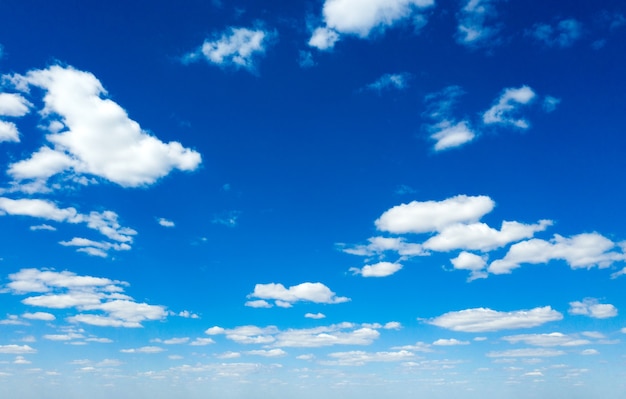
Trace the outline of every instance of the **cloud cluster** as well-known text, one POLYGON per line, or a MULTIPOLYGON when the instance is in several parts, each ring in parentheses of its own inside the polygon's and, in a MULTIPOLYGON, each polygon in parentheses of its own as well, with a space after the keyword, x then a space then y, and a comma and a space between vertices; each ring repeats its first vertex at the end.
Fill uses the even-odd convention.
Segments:
POLYGON ((618 312, 617 308, 611 304, 601 304, 596 298, 586 298, 582 301, 578 301, 570 302, 570 308, 568 313, 572 315, 582 315, 598 319, 603 319, 617 316, 618 312))
POLYGON ((542 23, 536 24, 530 29, 526 31, 527 35, 532 37, 536 40, 550 47, 559 47, 563 48, 570 47, 579 39, 581 38, 583 31, 582 24, 574 18, 560 20, 555 26, 542 23))
POLYGON ((435 0, 326 0, 323 6, 322 13, 324 25, 315 29, 308 43, 312 47, 322 50, 331 50, 342 35, 349 35, 358 37, 363 39, 369 37, 374 32, 382 32, 396 24, 413 16, 420 26, 424 23, 422 18, 417 17, 419 13, 433 6, 435 0))
MULTIPOLYGON (((18 272, 9 275, 10 282, 6 285, 7 291, 14 295, 31 295, 22 300, 23 304, 40 308, 74 310, 78 312, 65 318, 71 323, 81 323, 99 326, 124 327, 136 328, 141 327, 143 322, 163 319, 168 315, 165 307, 137 302, 131 297, 124 293, 125 282, 90 276, 82 276, 68 271, 58 272, 53 270, 39 269, 23 269, 18 272)), ((40 313, 36 317, 40 319, 50 319, 46 314, 40 313)))
POLYGON ((476 47, 488 45, 500 29, 497 25, 488 25, 498 14, 494 5, 498 0, 466 0, 463 7, 457 15, 458 21, 456 39, 459 44, 470 47, 476 47))
POLYGON ((196 61, 202 58, 212 64, 224 67, 229 67, 237 69, 242 68, 254 73, 256 69, 256 60, 265 53, 267 47, 275 37, 277 33, 259 29, 251 29, 239 27, 231 27, 225 32, 211 39, 207 39, 198 50, 187 54, 183 57, 183 63, 188 63, 196 61))
POLYGON ((398 323, 376 324, 357 324, 344 322, 342 323, 305 329, 293 329, 281 330, 274 326, 263 327, 251 326, 242 326, 231 329, 227 329, 217 326, 207 329, 205 333, 212 336, 223 335, 228 339, 239 344, 254 344, 269 345, 273 347, 296 347, 303 348, 322 347, 338 345, 369 345, 380 336, 379 329, 396 329, 398 323))
POLYGON ((266 300, 273 300, 277 307, 291 307, 295 303, 300 301, 325 304, 335 304, 349 301, 350 299, 346 297, 339 297, 326 286, 318 282, 314 283, 306 282, 287 288, 281 284, 274 283, 264 284, 256 284, 253 293, 249 294, 247 298, 259 298, 248 302, 245 305, 252 307, 269 307, 273 306, 266 300))
MULTIPOLYGON (((531 224, 504 220, 497 229, 479 220, 494 209, 496 203, 488 196, 476 196, 458 195, 441 201, 415 201, 395 206, 384 212, 375 222, 376 228, 382 232, 399 235, 414 234, 430 234, 422 243, 408 243, 405 237, 392 237, 376 236, 368 239, 368 244, 351 246, 344 244, 337 245, 343 252, 366 257, 369 263, 374 256, 379 262, 367 264, 361 268, 351 267, 350 272, 367 277, 385 277, 398 272, 403 266, 400 262, 415 256, 427 256, 434 252, 445 252, 460 251, 450 260, 454 269, 470 271, 469 281, 486 277, 490 274, 506 274, 526 263, 537 264, 563 259, 572 269, 597 267, 604 268, 626 260, 623 244, 618 244, 597 233, 583 233, 568 238, 555 234, 551 240, 534 238, 535 234, 545 231, 554 222, 544 219, 531 224), (509 246, 503 257, 490 262, 488 253, 509 246), (392 262, 385 259, 394 254, 399 258, 392 262)), ((612 276, 619 276, 620 271, 612 276)))

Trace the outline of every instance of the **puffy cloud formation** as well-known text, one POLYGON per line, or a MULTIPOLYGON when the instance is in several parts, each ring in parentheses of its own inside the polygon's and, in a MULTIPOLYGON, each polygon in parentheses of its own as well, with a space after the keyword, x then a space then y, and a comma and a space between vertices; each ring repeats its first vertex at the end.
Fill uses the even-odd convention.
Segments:
MULTIPOLYGON (((143 321, 160 320, 167 316, 167 312, 164 307, 135 302, 133 298, 123 293, 127 283, 98 277, 77 275, 69 271, 57 272, 53 270, 23 269, 18 272, 9 275, 8 291, 14 295, 35 294, 41 294, 27 297, 21 301, 27 305, 55 309, 74 309, 80 313, 66 317, 70 323, 82 323, 99 326, 126 327, 141 327, 143 321)), ((34 314, 37 318, 45 320, 50 319, 46 314, 38 312, 34 314)))
MULTIPOLYGON (((29 113, 30 109, 33 105, 21 95, 16 93, 0 93, 0 117, 21 117, 29 113)), ((18 142, 20 141, 18 129, 15 123, 6 121, 0 119, 0 142, 18 142)))
MULTIPOLYGON (((317 303, 334 304, 346 302, 351 299, 344 297, 339 297, 326 286, 321 283, 314 283, 307 282, 287 288, 280 284, 273 283, 265 284, 259 284, 255 285, 254 292, 248 295, 249 298, 258 298, 261 300, 274 300, 277 306, 290 307, 293 303, 301 301, 317 303)), ((268 307, 266 306, 259 306, 261 302, 256 302, 256 307, 268 307)))
MULTIPOLYGON (((401 21, 406 19, 419 12, 434 5, 434 0, 325 0, 322 11, 325 26, 316 29, 309 41, 310 46, 323 50, 332 48, 339 38, 340 34, 353 35, 362 38, 366 38, 374 31, 382 31, 401 21)), ((417 18, 423 24, 422 19, 417 18)))
POLYGON ((618 315, 618 310, 613 304, 601 304, 596 298, 586 298, 582 301, 578 301, 570 302, 570 308, 568 313, 572 315, 582 315, 598 319, 602 319, 614 317, 618 315))
POLYGON ((493 124, 511 125, 521 129, 526 129, 530 127, 529 122, 522 118, 517 119, 513 116, 521 105, 525 105, 531 102, 536 96, 535 92, 528 86, 523 86, 519 88, 511 88, 505 89, 494 105, 483 114, 483 121, 486 125, 493 124))
POLYGON ((426 321, 427 323, 454 331, 471 332, 482 332, 497 331, 509 329, 528 328, 535 327, 551 321, 561 320, 563 318, 562 314, 548 306, 531 309, 507 312, 496 311, 488 308, 476 308, 453 312, 449 312, 435 318, 426 321))
POLYGON ((36 87, 45 90, 43 112, 50 132, 46 137, 48 144, 43 146, 28 158, 10 165, 8 172, 13 179, 20 182, 33 180, 43 182, 53 176, 64 173, 73 178, 84 175, 98 177, 125 187, 138 187, 152 184, 175 169, 186 171, 195 170, 201 162, 200 153, 184 147, 178 142, 165 143, 143 130, 137 122, 129 118, 125 110, 112 100, 103 97, 106 91, 99 80, 92 74, 69 67, 55 65, 46 69, 29 71, 26 75, 5 76, 17 89, 28 91, 29 87, 36 87))
POLYGON ((402 265, 398 263, 381 262, 371 265, 366 265, 362 268, 350 268, 350 271, 356 274, 361 275, 364 277, 384 277, 389 276, 393 274, 402 269, 402 265))
POLYGON ((260 29, 237 28, 231 27, 222 35, 211 40, 207 39, 197 51, 188 54, 183 57, 183 62, 188 63, 203 58, 208 62, 220 66, 237 68, 242 68, 252 72, 256 71, 256 59, 265 53, 268 43, 273 40, 276 34, 271 32, 260 29))
POLYGON ((409 351, 403 350, 393 352, 389 351, 385 352, 370 352, 360 351, 338 352, 332 353, 327 356, 333 360, 320 361, 320 364, 327 365, 352 366, 362 366, 369 363, 376 362, 402 362, 413 359, 415 358, 415 354, 409 351))

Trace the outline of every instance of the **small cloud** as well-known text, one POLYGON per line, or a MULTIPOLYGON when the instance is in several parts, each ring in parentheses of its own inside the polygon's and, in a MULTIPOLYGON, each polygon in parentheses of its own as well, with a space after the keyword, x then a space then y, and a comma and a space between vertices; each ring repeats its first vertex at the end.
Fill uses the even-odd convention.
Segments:
POLYGON ((218 224, 223 225, 229 227, 236 227, 238 223, 239 216, 241 215, 241 211, 230 211, 225 213, 224 213, 214 217, 212 221, 213 224, 218 224))
POLYGON ((402 269, 402 265, 398 263, 384 262, 380 262, 372 265, 367 265, 360 269, 355 267, 348 269, 355 275, 360 275, 364 277, 386 277, 391 275, 402 269))
POLYGON ((599 353, 600 352, 594 349, 586 349, 581 352, 581 355, 598 355, 599 353))
POLYGON ((487 125, 494 124, 507 125, 511 125, 521 129, 527 129, 531 125, 524 119, 520 118, 516 118, 512 115, 517 112, 520 106, 530 103, 536 96, 535 92, 528 86, 523 86, 519 88, 509 88, 504 90, 503 93, 494 105, 483 114, 483 123, 487 125))
POLYGON ((488 25, 488 22, 499 16, 493 4, 498 0, 466 0, 465 4, 458 14, 458 22, 456 38, 457 43, 465 46, 474 48, 494 44, 498 42, 496 36, 500 29, 498 25, 488 25))
POLYGON ((204 346, 212 344, 216 343, 215 342, 213 339, 209 338, 197 338, 189 344, 192 346, 204 346))
POLYGON ((314 283, 308 282, 286 288, 281 284, 272 283, 266 284, 255 284, 254 292, 248 295, 249 298, 258 298, 264 300, 274 300, 277 306, 286 307, 291 307, 293 303, 302 301, 306 302, 330 304, 336 304, 351 301, 346 297, 339 297, 326 286, 318 282, 314 283))
POLYGON ((271 308, 272 306, 271 304, 264 300, 254 300, 252 301, 247 301, 245 304, 245 306, 255 308, 271 308))
POLYGON ((551 96, 546 96, 544 99, 542 106, 544 111, 549 113, 554 111, 561 101, 562 100, 551 96))
POLYGON ((598 300, 594 298, 586 298, 581 301, 570 302, 570 308, 568 313, 572 315, 582 315, 598 319, 603 319, 617 316, 618 312, 617 308, 611 304, 600 304, 598 300))
POLYGON ((157 220, 159 224, 160 225, 164 227, 174 227, 175 225, 176 224, 172 221, 164 218, 158 218, 157 220))
POLYGON ((195 319, 199 319, 200 318, 199 315, 196 314, 188 311, 187 310, 183 310, 177 314, 179 317, 195 319))
POLYGON ((454 339, 439 339, 435 341, 434 341, 432 345, 439 346, 452 346, 465 345, 469 345, 469 341, 462 341, 452 338, 454 339))
POLYGON ((408 82, 411 76, 409 73, 398 73, 394 74, 385 74, 372 83, 368 84, 363 90, 368 90, 375 91, 380 93, 384 90, 405 90, 408 86, 408 82))
POLYGON ((333 48, 335 44, 339 39, 339 34, 335 30, 324 27, 319 27, 313 31, 312 35, 308 42, 309 46, 317 48, 319 50, 328 50, 333 48))
POLYGON ((320 313, 306 313, 304 317, 306 318, 315 319, 322 319, 326 317, 324 314, 320 313))
POLYGON ((47 224, 42 224, 40 225, 30 226, 30 230, 33 231, 44 230, 50 231, 54 231, 58 230, 54 227, 47 224))
POLYGON ((541 23, 535 25, 530 29, 526 31, 526 35, 530 36, 549 47, 558 47, 562 48, 571 47, 582 35, 582 24, 575 19, 571 18, 559 21, 555 26, 541 23))
POLYGON ((302 51, 304 50, 300 51, 299 52, 298 63, 301 68, 310 68, 316 65, 315 61, 314 61, 312 53, 308 51, 302 51))
POLYGON ((119 351, 122 353, 134 353, 151 354, 163 352, 164 350, 163 348, 154 346, 144 346, 144 347, 129 349, 123 349, 119 351))

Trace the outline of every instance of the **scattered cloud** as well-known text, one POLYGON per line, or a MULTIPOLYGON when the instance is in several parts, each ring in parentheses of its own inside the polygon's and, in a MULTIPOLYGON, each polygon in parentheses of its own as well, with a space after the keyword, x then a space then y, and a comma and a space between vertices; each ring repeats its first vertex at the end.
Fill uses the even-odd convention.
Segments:
POLYGON ((454 269, 461 270, 470 270, 470 276, 468 277, 468 281, 472 281, 476 279, 482 278, 486 278, 488 275, 485 270, 486 264, 486 256, 481 256, 471 253, 463 251, 455 258, 451 259, 454 269))
POLYGON ((276 37, 278 33, 256 28, 252 29, 240 27, 231 27, 225 32, 210 39, 205 40, 201 47, 195 51, 187 54, 183 58, 183 63, 189 63, 194 62, 202 58, 208 62, 219 66, 240 69, 242 68, 251 72, 255 72, 257 68, 257 59, 265 54, 267 47, 276 37))
POLYGON ((590 268, 596 266, 603 268, 607 267, 616 262, 626 260, 626 255, 622 252, 611 252, 617 245, 607 238, 597 233, 584 233, 567 238, 556 234, 552 240, 533 239, 513 244, 503 258, 492 262, 489 266, 488 271, 495 274, 505 274, 525 263, 535 264, 546 263, 552 260, 565 260, 572 269, 583 268, 590 268))
POLYGON ((592 355, 599 355, 600 353, 600 352, 594 349, 586 349, 582 351, 581 350, 581 355, 587 356, 592 355))
POLYGON ((32 231, 44 230, 51 231, 56 231, 56 228, 47 224, 43 224, 39 225, 31 226, 30 229, 32 231))
POLYGON ((545 96, 544 99, 542 106, 544 111, 549 113, 554 111, 561 101, 562 100, 551 96, 545 96))
POLYGON ((204 346, 212 344, 216 343, 215 342, 213 339, 209 338, 197 338, 189 344, 192 346, 204 346))
POLYGON ((562 48, 571 47, 576 41, 582 37, 583 29, 581 23, 574 18, 560 20, 555 26, 542 23, 536 24, 530 29, 526 30, 526 35, 530 36, 549 47, 558 47, 562 48))
POLYGON ((526 129, 531 126, 525 119, 521 118, 516 119, 515 115, 518 111, 519 107, 530 103, 536 96, 535 92, 528 86, 523 86, 519 88, 508 88, 504 90, 502 94, 493 106, 484 113, 482 117, 484 124, 488 125, 492 124, 505 125, 510 125, 522 129, 526 129))
POLYGON ((464 345, 468 345, 471 343, 468 341, 462 341, 452 338, 454 339, 439 339, 433 342, 432 345, 439 346, 453 346, 464 345))
POLYGON ((526 310, 505 312, 497 311, 487 308, 476 308, 459 311, 448 312, 443 315, 425 321, 426 323, 454 331, 471 332, 484 332, 497 331, 509 329, 528 328, 539 326, 551 321, 561 320, 563 318, 562 314, 554 310, 551 307, 547 306, 526 310))
POLYGON ((533 348, 526 348, 522 349, 517 349, 502 351, 494 351, 487 353, 486 357, 499 358, 505 357, 508 358, 523 357, 532 358, 549 357, 560 356, 565 354, 565 352, 560 350, 543 349, 533 348))
POLYGON ((440 91, 429 94, 424 99, 427 110, 423 115, 434 122, 425 128, 430 134, 429 138, 436 141, 434 148, 436 152, 461 146, 471 141, 477 136, 476 132, 472 129, 468 120, 458 121, 453 115, 452 111, 458 100, 458 98, 464 94, 463 90, 458 86, 449 86, 440 91))
POLYGON ((581 301, 570 302, 570 308, 567 312, 572 315, 582 315, 598 319, 602 319, 614 317, 618 315, 618 310, 613 304, 601 304, 596 298, 586 298, 581 301))
POLYGON ((45 90, 43 113, 49 132, 46 136, 48 142, 28 158, 9 165, 8 174, 17 182, 46 182, 51 176, 62 175, 67 182, 78 176, 94 176, 125 187, 149 186, 175 169, 190 171, 195 170, 201 162, 200 154, 176 142, 164 143, 141 128, 139 124, 129 118, 125 110, 112 100, 103 97, 106 91, 99 80, 92 74, 69 67, 54 65, 46 69, 29 71, 26 75, 3 76, 18 89, 28 92, 29 87, 36 87, 45 90))
POLYGON ((413 243, 407 243, 404 238, 392 237, 387 237, 377 236, 377 237, 368 238, 369 244, 365 245, 346 246, 345 244, 338 244, 341 250, 346 253, 359 256, 368 256, 380 255, 388 251, 396 252, 402 256, 417 256, 425 254, 422 245, 413 243))
POLYGON ((339 297, 326 286, 320 282, 314 283, 306 282, 286 289, 282 284, 271 283, 267 284, 256 284, 254 292, 248 295, 248 298, 258 298, 264 300, 274 300, 277 305, 283 305, 283 307, 288 307, 299 301, 328 304, 335 304, 349 301, 351 299, 344 297, 339 297))
POLYGON ((408 73, 397 73, 395 74, 385 74, 383 75, 375 81, 367 85, 363 90, 368 90, 375 91, 379 93, 385 90, 405 90, 408 86, 408 82, 412 76, 408 73))
POLYGON ((26 319, 35 320, 51 321, 56 319, 56 318, 53 314, 45 312, 35 312, 33 313, 26 313, 22 314, 22 317, 26 319))
POLYGON ((76 310, 80 313, 65 318, 72 323, 81 323, 99 326, 126 327, 141 327, 143 321, 160 320, 166 317, 167 313, 164 307, 135 302, 132 298, 122 293, 128 284, 124 282, 89 276, 80 276, 68 271, 58 272, 53 270, 23 269, 18 272, 9 275, 10 282, 6 285, 8 292, 14 295, 37 294, 41 295, 29 296, 21 301, 27 305, 55 309, 76 310))
POLYGON ((333 360, 320 361, 320 364, 325 365, 350 366, 362 366, 369 363, 378 362, 402 362, 416 358, 414 353, 404 350, 393 352, 373 352, 355 351, 331 353, 327 356, 333 360))
POLYGON ((402 265, 398 263, 380 262, 372 265, 366 265, 362 268, 350 268, 351 272, 356 275, 360 275, 364 277, 386 277, 391 275, 402 269, 402 265))
POLYGON ((27 345, 19 345, 12 344, 8 345, 0 345, 0 353, 5 354, 29 354, 36 353, 37 351, 31 347, 27 345))
POLYGON ((523 343, 527 345, 545 347, 562 346, 566 347, 586 345, 590 344, 590 340, 583 339, 557 332, 552 333, 542 334, 524 334, 508 336, 503 337, 502 339, 512 344, 523 343))
POLYGON ((315 29, 309 42, 310 46, 323 50, 331 49, 343 34, 356 36, 363 39, 369 37, 372 32, 381 32, 401 21, 406 20, 413 16, 419 27, 423 26, 426 17, 418 18, 419 12, 434 6, 434 0, 326 0, 323 6, 322 13, 325 26, 315 29))
POLYGON ((306 318, 315 319, 322 319, 326 317, 323 313, 319 313, 319 312, 317 313, 306 313, 304 317, 306 318))
POLYGON ((458 21, 456 39, 459 44, 470 47, 478 47, 491 45, 497 43, 496 35, 500 29, 498 25, 487 25, 498 16, 497 12, 494 5, 498 0, 466 0, 463 7, 457 15, 458 21))
POLYGON ((458 147, 472 141, 476 136, 476 134, 465 120, 454 124, 446 120, 433 125, 429 129, 431 132, 430 138, 436 141, 434 148, 435 151, 440 151, 458 147))
POLYGON ((150 354, 159 353, 164 351, 164 349, 159 347, 153 346, 146 346, 138 348, 124 349, 120 350, 121 353, 133 353, 150 354))
POLYGON ((164 227, 175 227, 175 223, 173 221, 163 218, 158 218, 157 220, 158 224, 164 227))

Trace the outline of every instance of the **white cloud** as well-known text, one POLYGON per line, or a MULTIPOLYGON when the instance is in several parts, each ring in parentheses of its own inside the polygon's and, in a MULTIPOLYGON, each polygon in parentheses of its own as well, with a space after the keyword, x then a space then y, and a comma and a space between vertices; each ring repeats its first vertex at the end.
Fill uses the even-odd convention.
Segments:
POLYGON ((465 345, 469 345, 469 341, 462 341, 452 338, 454 339, 439 339, 435 341, 434 341, 432 345, 439 346, 452 346, 465 345))
POLYGON ((16 180, 45 180, 54 175, 70 171, 76 175, 89 175, 102 178, 125 187, 133 187, 149 185, 168 174, 174 169, 189 171, 196 169, 202 160, 200 154, 184 147, 178 142, 164 143, 142 129, 138 123, 130 119, 124 109, 110 99, 102 98, 106 92, 99 80, 91 73, 56 65, 43 70, 33 70, 24 75, 4 76, 18 88, 28 91, 28 86, 34 86, 45 90, 43 115, 57 126, 46 137, 52 147, 44 146, 29 159, 12 164, 8 173, 16 180))
POLYGON ((319 313, 306 313, 304 317, 306 318, 317 319, 322 319, 326 317, 324 314, 317 312, 319 313))
POLYGON ((549 113, 554 111, 561 101, 562 100, 551 96, 545 96, 543 102, 542 107, 544 111, 549 113))
POLYGON ((366 86, 365 89, 380 92, 384 90, 389 90, 393 89, 400 90, 406 89, 411 75, 407 73, 397 73, 395 74, 384 74, 374 82, 366 86))
POLYGON ((502 339, 512 344, 523 343, 527 345, 544 347, 563 346, 568 347, 586 345, 591 341, 567 335, 562 333, 554 332, 555 333, 539 334, 523 334, 503 337, 502 339))
POLYGON ((495 351, 489 352, 486 356, 494 358, 507 357, 533 357, 531 358, 540 357, 549 357, 560 356, 565 354, 565 352, 560 350, 539 349, 531 348, 526 348, 522 349, 517 349, 502 351, 495 351))
POLYGON ((331 353, 327 356, 333 359, 329 361, 321 361, 320 363, 324 365, 355 366, 362 366, 368 363, 377 362, 401 362, 416 358, 415 355, 411 352, 404 350, 393 352, 373 352, 355 351, 331 353))
POLYGON ((73 323, 77 322, 99 326, 128 327, 141 327, 143 321, 160 320, 168 316, 165 307, 134 302, 132 298, 127 295, 123 294, 124 287, 129 284, 123 282, 89 276, 80 276, 67 271, 59 272, 49 270, 23 269, 18 272, 9 275, 10 283, 6 284, 10 292, 16 295, 35 293, 42 293, 42 295, 28 297, 21 301, 26 305, 58 309, 75 309, 81 312, 97 312, 95 313, 81 313, 68 317, 67 320, 73 323))
POLYGON ((271 308, 272 304, 264 300, 254 300, 250 301, 246 301, 245 306, 255 308, 271 308))
POLYGON ((16 125, 12 122, 8 122, 0 120, 0 142, 20 142, 19 136, 19 132, 16 125))
POLYGON ((343 252, 360 256, 370 256, 383 254, 384 252, 389 251, 397 252, 400 256, 407 257, 425 255, 425 253, 421 244, 411 243, 407 243, 404 238, 398 237, 388 237, 376 236, 368 239, 369 244, 365 245, 358 245, 351 247, 347 247, 343 244, 338 244, 342 249, 343 252))
POLYGON ((549 241, 538 239, 533 239, 514 244, 509 249, 504 258, 492 262, 488 268, 489 272, 496 274, 505 274, 525 263, 537 264, 546 263, 552 260, 565 260, 571 268, 589 268, 596 266, 602 268, 607 267, 615 262, 626 260, 625 253, 610 252, 617 245, 609 239, 597 233, 584 233, 567 238, 556 234, 553 239, 549 241))
POLYGON ((8 345, 0 345, 0 353, 5 354, 27 354, 36 353, 37 351, 31 347, 27 345, 17 345, 12 344, 8 345))
POLYGON ((163 218, 158 218, 157 221, 159 224, 160 225, 164 227, 175 227, 175 223, 173 221, 163 218))
POLYGON ((464 251, 463 251, 455 258, 451 259, 454 269, 461 270, 468 270, 471 272, 468 281, 472 281, 476 279, 482 278, 486 278, 487 274, 485 270, 486 262, 486 256, 481 256, 464 251))
POLYGON ((594 349, 586 349, 582 351, 581 350, 581 355, 586 355, 584 356, 593 355, 598 355, 600 352, 594 349))
POLYGON ((617 316, 618 312, 617 308, 611 304, 601 304, 596 298, 586 298, 582 301, 578 301, 570 302, 570 308, 567 312, 572 315, 582 315, 594 318, 601 319, 609 318, 617 316))
POLYGON ((467 121, 462 121, 454 124, 448 120, 444 120, 437 124, 430 127, 431 133, 429 137, 436 142, 434 146, 434 151, 441 151, 461 146, 471 141, 476 137, 476 133, 471 129, 467 121))
POLYGON ((241 357, 241 355, 239 352, 235 352, 229 351, 224 353, 216 355, 219 359, 232 359, 241 357))
POLYGON ((423 26, 425 18, 417 18, 418 12, 434 5, 434 0, 325 0, 322 12, 325 26, 316 29, 309 41, 309 45, 323 50, 331 48, 339 38, 339 34, 355 35, 361 38, 366 38, 374 31, 381 32, 399 22, 413 16, 419 27, 423 26))
POLYGON ((45 312, 35 312, 33 313, 25 313, 21 316, 24 318, 32 320, 38 320, 51 321, 56 319, 56 318, 53 314, 45 312))
POLYGON ((392 349, 397 350, 405 350, 415 352, 433 352, 431 345, 423 342, 416 342, 415 344, 409 345, 400 346, 396 347, 392 347, 392 349))
POLYGON ((493 106, 482 115, 483 123, 488 125, 492 124, 511 125, 521 129, 527 129, 530 125, 525 119, 521 118, 516 119, 514 115, 518 110, 521 105, 525 105, 531 102, 536 96, 535 92, 528 86, 523 86, 519 88, 507 88, 493 106))
POLYGON ((493 4, 499 0, 467 0, 464 6, 457 15, 459 22, 457 29, 456 41, 460 44, 473 47, 490 44, 488 42, 498 33, 499 29, 497 26, 487 26, 487 22, 493 18, 497 17, 497 13, 493 4))
POLYGON ((333 48, 335 44, 340 38, 339 34, 335 31, 326 27, 319 27, 313 31, 312 35, 308 43, 309 46, 314 47, 320 50, 328 50, 333 48))
POLYGON ((275 341, 274 335, 278 332, 277 328, 273 326, 262 328, 250 325, 248 326, 243 326, 232 329, 226 329, 216 326, 208 329, 204 332, 209 335, 225 335, 227 339, 228 339, 241 344, 268 344, 275 341))
POLYGON ((183 310, 178 313, 177 316, 185 318, 198 319, 200 318, 200 316, 187 310, 183 310))
POLYGON ((226 67, 243 68, 253 72, 256 70, 256 59, 265 53, 268 42, 274 39, 276 33, 271 32, 260 29, 237 28, 231 27, 219 37, 216 37, 212 40, 207 39, 197 51, 188 54, 183 57, 183 62, 191 62, 203 57, 207 62, 226 67))
POLYGON ((12 362, 15 364, 31 364, 31 361, 26 360, 23 356, 16 356, 16 359, 12 362))
POLYGON ((296 302, 303 301, 316 303, 335 304, 349 301, 351 299, 344 297, 339 297, 326 286, 320 282, 314 283, 307 282, 287 288, 280 284, 273 283, 265 284, 256 284, 254 292, 248 295, 249 298, 258 298, 266 300, 270 300, 281 301, 288 304, 292 304, 296 302))
POLYGON ((56 228, 47 224, 40 224, 42 225, 31 226, 30 229, 31 231, 44 230, 52 231, 56 231, 56 228))
POLYGON ((439 251, 448 251, 458 249, 488 251, 501 247, 513 242, 532 237, 534 233, 544 231, 547 227, 552 225, 552 221, 548 220, 541 220, 536 224, 530 225, 512 221, 503 221, 500 230, 493 229, 484 223, 477 223, 465 224, 459 223, 447 226, 440 230, 438 234, 430 238, 423 244, 424 248, 439 251))
POLYGON ((241 214, 241 211, 228 211, 214 217, 211 223, 223 225, 229 227, 236 227, 238 223, 238 220, 241 214))
POLYGON ((124 349, 120 350, 121 353, 135 353, 150 354, 159 353, 164 351, 164 349, 159 347, 153 346, 146 346, 138 348, 124 349))
POLYGON ((210 344, 214 344, 215 342, 213 339, 209 338, 197 338, 189 344, 192 346, 205 346, 210 344))
POLYGON ((258 356, 267 357, 281 357, 287 355, 287 354, 288 353, 281 349, 272 349, 268 350, 254 350, 245 352, 245 354, 258 356))
POLYGON ((562 47, 560 48, 571 47, 582 35, 582 24, 575 19, 571 18, 559 21, 555 26, 541 23, 533 25, 532 29, 526 31, 526 34, 550 47, 562 47))
POLYGON ((497 311, 487 308, 478 308, 468 309, 460 311, 450 312, 432 319, 426 320, 426 323, 454 331, 471 332, 479 332, 498 331, 508 329, 529 328, 538 326, 551 321, 561 320, 563 318, 562 314, 554 310, 551 307, 547 306, 526 310, 503 312, 497 311))
POLYGON ((21 95, 16 93, 0 93, 0 116, 21 117, 29 113, 30 109, 33 105, 21 95))
POLYGON ((350 268, 350 271, 354 274, 359 274, 365 277, 386 277, 391 275, 402 269, 402 265, 398 263, 381 262, 371 265, 365 265, 362 269, 356 268, 350 268))
POLYGON ((496 204, 488 196, 475 196, 459 195, 442 201, 426 201, 422 202, 414 201, 410 203, 396 206, 386 211, 374 222, 379 230, 395 233, 419 233, 439 231, 446 227, 456 223, 471 223, 476 222, 484 215, 490 212, 496 204))

